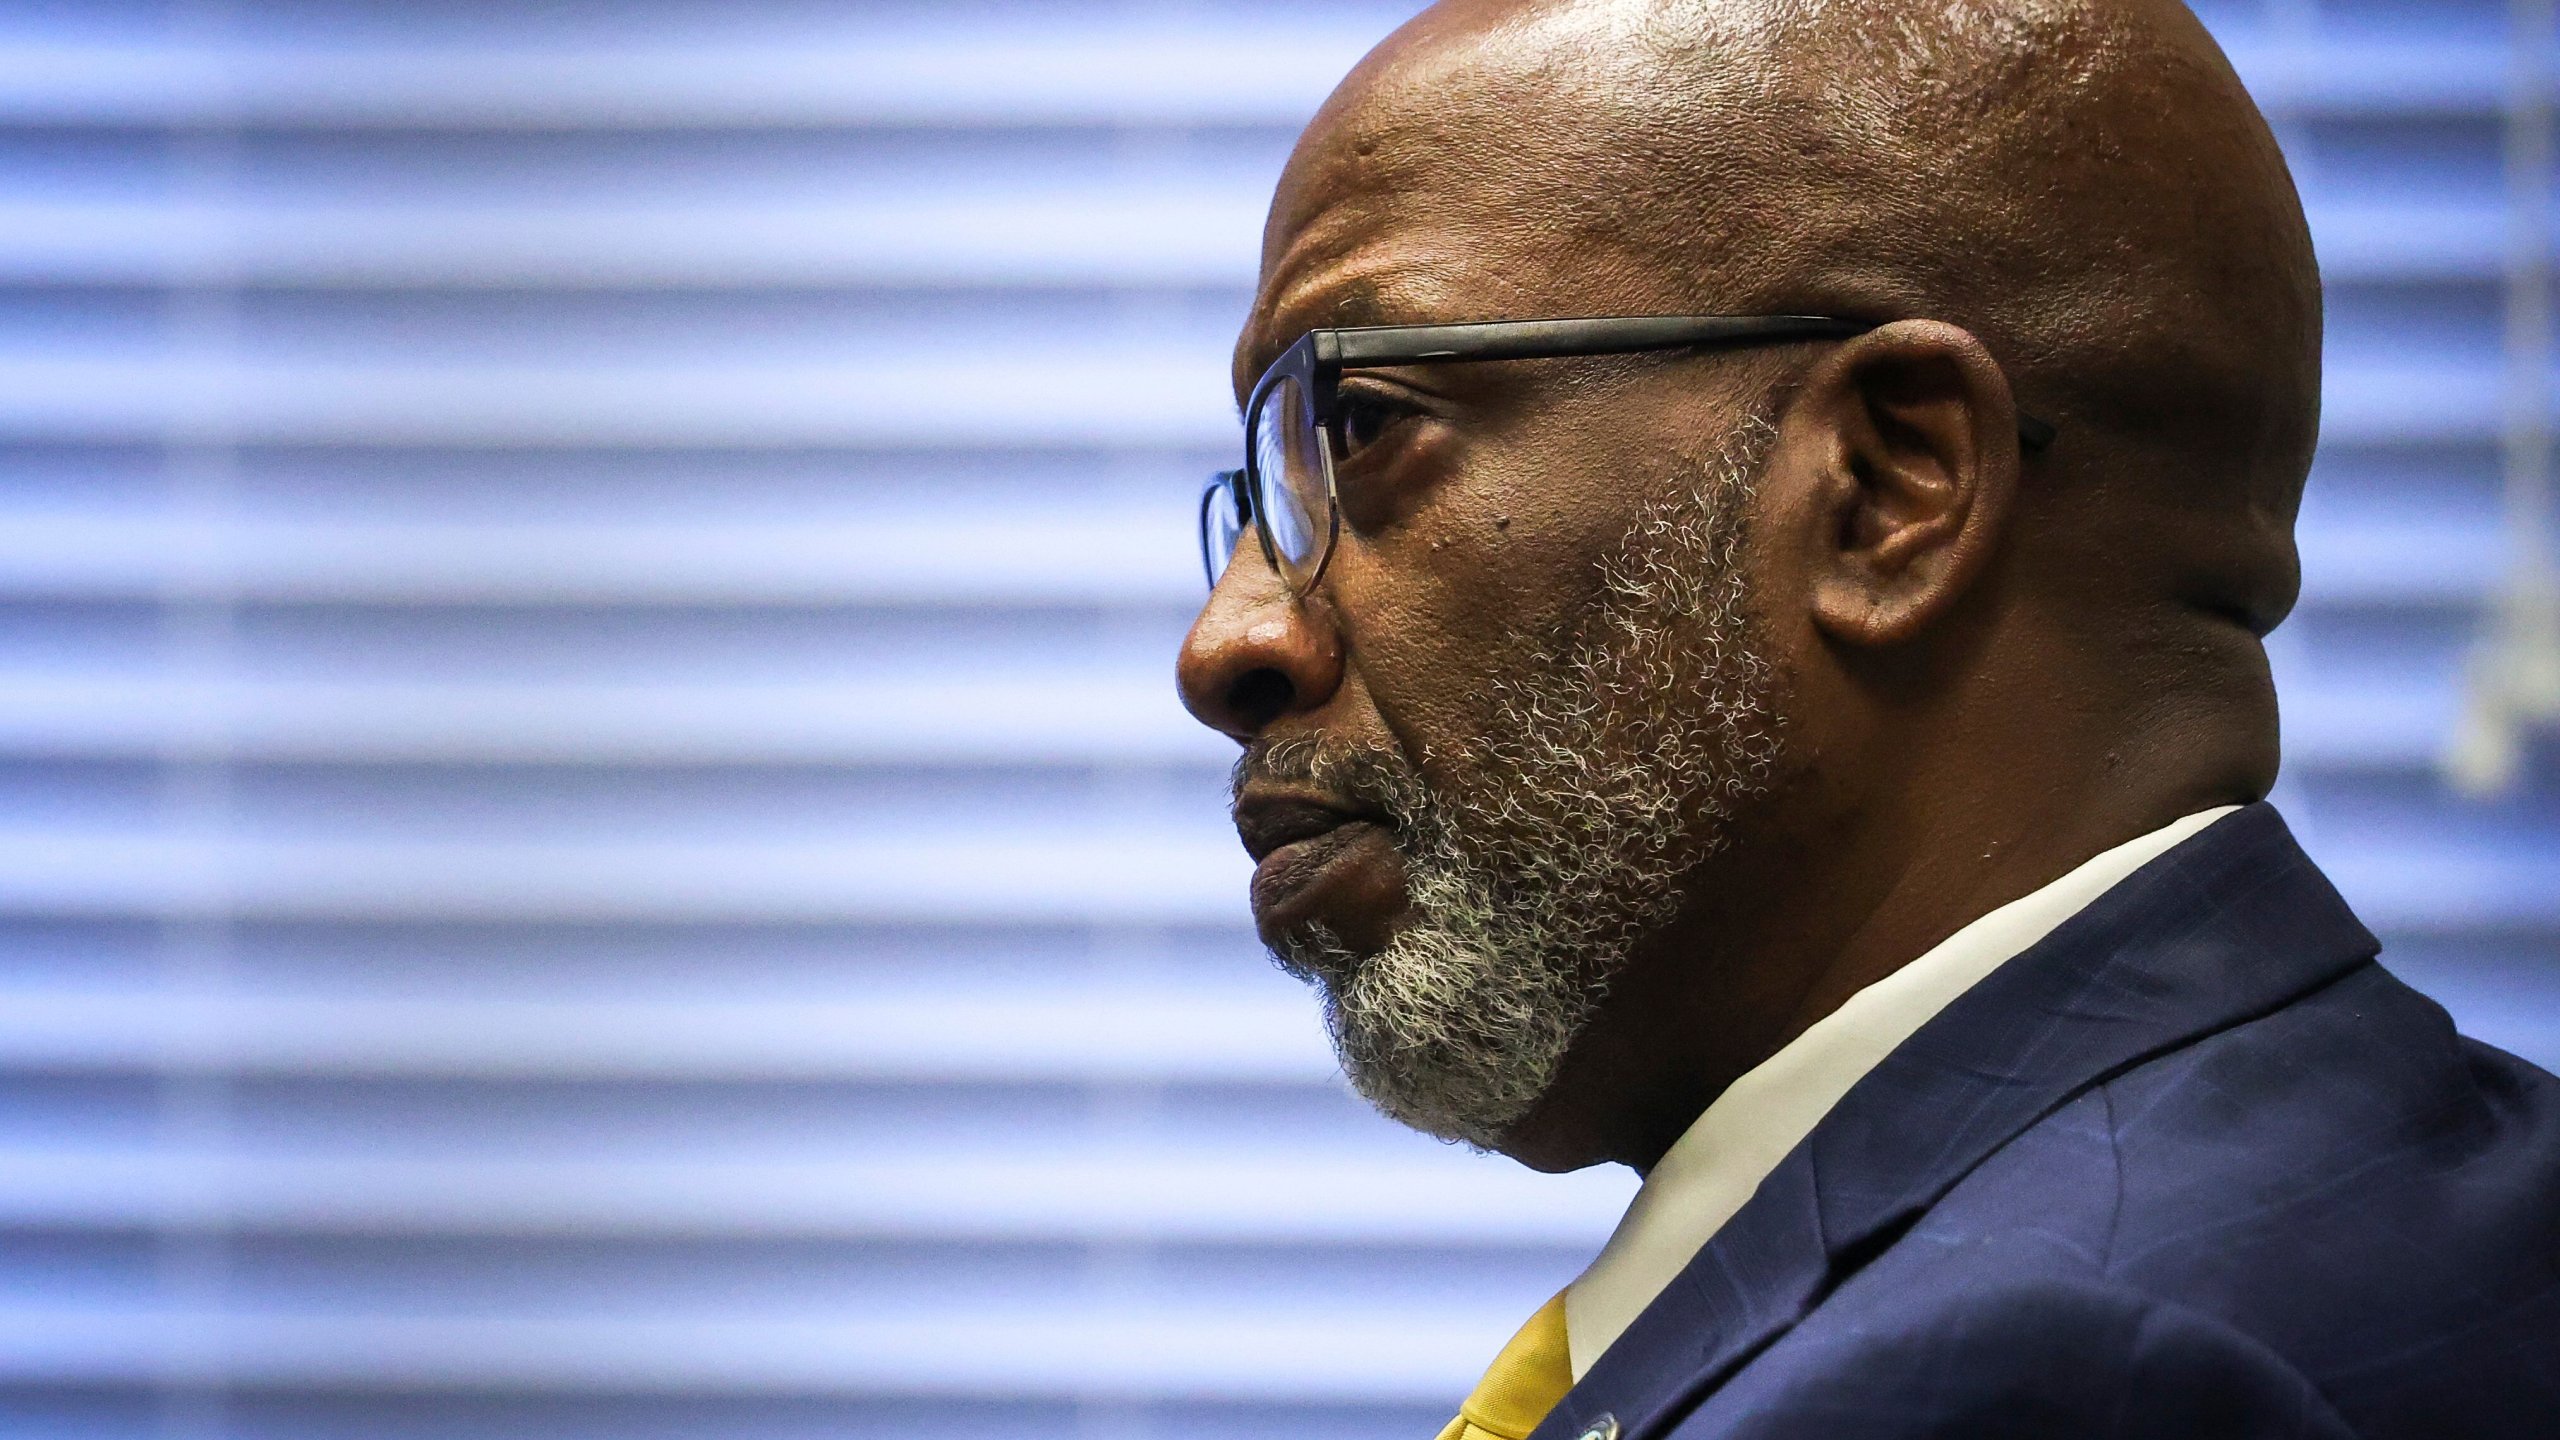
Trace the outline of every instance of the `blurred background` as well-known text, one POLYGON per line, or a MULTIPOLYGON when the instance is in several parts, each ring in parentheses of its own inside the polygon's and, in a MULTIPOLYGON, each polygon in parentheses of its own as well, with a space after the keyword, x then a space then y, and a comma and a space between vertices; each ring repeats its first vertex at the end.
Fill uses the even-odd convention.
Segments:
MULTIPOLYGON (((1397 1132, 1340 1088, 1308 998, 1258 957, 1221 796, 1228 751, 1178 712, 1168 664, 1201 587, 1191 528, 1198 477, 1238 448, 1225 372, 1269 185, 1302 118, 1407 3, 892 0, 273 1, 0 3, 0 1431, 15 1437, 1373 1437, 1427 1438, 1513 1325, 1588 1259, 1632 1185, 1622 1173, 1540 1178, 1397 1132)), ((2281 127, 2312 207, 2332 285, 2328 435, 2303 527, 2307 594, 2277 645, 2290 736, 2283 807, 2415 979, 2483 1037, 2560 1064, 2560 765, 2541 717, 2560 707, 2549 562, 2551 69, 2549 5, 2488 0, 2220 0, 2208 14, 2281 127)))

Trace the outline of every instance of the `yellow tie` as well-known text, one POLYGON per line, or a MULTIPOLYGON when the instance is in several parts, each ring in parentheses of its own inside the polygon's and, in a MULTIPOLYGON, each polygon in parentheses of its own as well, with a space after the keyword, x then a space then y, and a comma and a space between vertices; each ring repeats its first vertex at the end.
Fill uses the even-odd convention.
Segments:
POLYGON ((1560 1292, 1531 1317, 1504 1347, 1459 1409, 1459 1413, 1440 1433, 1438 1440, 1524 1440, 1573 1385, 1565 1316, 1565 1295, 1560 1292))

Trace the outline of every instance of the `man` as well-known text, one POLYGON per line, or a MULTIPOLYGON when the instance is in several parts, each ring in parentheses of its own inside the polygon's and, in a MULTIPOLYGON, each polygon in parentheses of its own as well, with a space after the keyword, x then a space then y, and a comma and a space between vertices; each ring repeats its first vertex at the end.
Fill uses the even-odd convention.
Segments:
POLYGON ((1647 1183, 1599 1259, 1501 1354, 1447 1436, 2547 1436, 2560 1434, 2560 1081, 2470 1040, 2373 962, 2376 946, 2262 802, 2277 771, 2277 708, 2261 643, 2296 598, 2292 524, 2316 431, 2320 310, 2313 256, 2293 188, 2269 132, 2201 27, 2167 0, 1450 0, 1414 20, 1357 68, 1303 137, 1279 187, 1236 369, 1251 459, 1203 501, 1212 594, 1179 659, 1185 702, 1244 746, 1235 795, 1260 932, 1286 967, 1321 985, 1345 1071, 1388 1114, 1549 1171, 1618 1160, 1647 1183))

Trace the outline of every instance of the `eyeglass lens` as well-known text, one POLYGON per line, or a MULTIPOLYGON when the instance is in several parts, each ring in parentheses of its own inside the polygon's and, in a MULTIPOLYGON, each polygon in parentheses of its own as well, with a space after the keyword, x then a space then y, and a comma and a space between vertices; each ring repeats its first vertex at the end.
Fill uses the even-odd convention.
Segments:
POLYGON ((1250 440, 1255 490, 1252 498, 1281 570, 1293 585, 1307 585, 1321 565, 1333 528, 1327 456, 1306 389, 1295 376, 1281 378, 1266 391, 1252 421, 1250 440))
POLYGON ((1236 472, 1221 472, 1213 477, 1201 500, 1200 539, 1204 567, 1209 586, 1213 589, 1235 553, 1247 522, 1238 509, 1240 475, 1236 472))

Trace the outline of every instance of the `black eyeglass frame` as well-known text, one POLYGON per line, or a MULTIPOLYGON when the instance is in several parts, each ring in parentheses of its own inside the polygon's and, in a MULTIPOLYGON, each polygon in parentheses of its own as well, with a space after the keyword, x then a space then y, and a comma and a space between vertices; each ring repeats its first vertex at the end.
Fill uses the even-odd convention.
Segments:
MULTIPOLYGON (((1757 316, 1624 316, 1315 329, 1300 337, 1266 369, 1249 394, 1243 413, 1246 438, 1245 468, 1214 473, 1201 497, 1199 525, 1207 580, 1213 590, 1231 555, 1215 554, 1210 511, 1221 488, 1229 492, 1238 521, 1252 523, 1267 561, 1286 578, 1266 516, 1254 500, 1261 484, 1254 439, 1262 408, 1281 381, 1295 379, 1307 397, 1323 467, 1327 520, 1319 556, 1304 582, 1294 587, 1300 594, 1319 583, 1338 543, 1340 520, 1331 432, 1339 381, 1344 370, 1424 363, 1456 363, 1626 354, 1691 346, 1743 345, 1854 337, 1885 323, 1814 315, 1757 316)), ((2022 449, 2031 454, 2047 449, 2059 434, 2054 426, 2021 410, 2017 423, 2022 449)))

